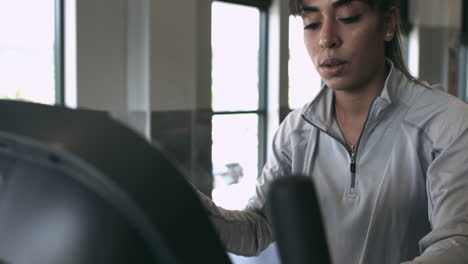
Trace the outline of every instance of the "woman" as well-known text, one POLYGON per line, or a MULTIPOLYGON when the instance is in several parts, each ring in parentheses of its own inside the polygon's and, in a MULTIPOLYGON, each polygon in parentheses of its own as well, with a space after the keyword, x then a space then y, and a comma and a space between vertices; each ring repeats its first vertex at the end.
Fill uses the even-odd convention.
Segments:
POLYGON ((213 220, 228 251, 243 255, 255 255, 262 251, 272 240, 271 230, 267 217, 263 212, 268 186, 278 176, 296 174, 311 175, 318 193, 333 263, 468 263, 468 157, 466 150, 468 143, 468 107, 459 100, 437 89, 425 86, 410 75, 403 62, 399 45, 398 16, 395 0, 290 0, 291 12, 303 18, 305 46, 325 85, 319 95, 310 103, 290 114, 281 125, 275 136, 269 159, 258 182, 256 196, 251 199, 246 211, 234 212, 218 208, 209 200, 205 199, 213 220))

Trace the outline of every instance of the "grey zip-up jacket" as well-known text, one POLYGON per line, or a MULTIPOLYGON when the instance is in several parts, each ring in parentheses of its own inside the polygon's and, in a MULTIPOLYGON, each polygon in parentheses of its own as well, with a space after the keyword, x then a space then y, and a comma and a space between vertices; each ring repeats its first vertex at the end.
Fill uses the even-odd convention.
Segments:
POLYGON ((409 80, 390 62, 391 68, 381 95, 375 98, 370 108, 367 119, 354 154, 348 152, 334 117, 334 95, 331 89, 324 87, 314 101, 289 114, 276 133, 269 158, 257 183, 256 194, 250 201, 245 211, 230 211, 217 207, 208 199, 204 200, 213 221, 228 251, 242 255, 257 255, 272 242, 272 234, 268 218, 263 212, 269 185, 274 179, 283 175, 300 174, 312 177, 317 190, 333 264, 366 263, 393 264, 404 262, 408 264, 450 263, 457 264, 468 263, 468 108, 465 103, 435 88, 429 89, 409 80))

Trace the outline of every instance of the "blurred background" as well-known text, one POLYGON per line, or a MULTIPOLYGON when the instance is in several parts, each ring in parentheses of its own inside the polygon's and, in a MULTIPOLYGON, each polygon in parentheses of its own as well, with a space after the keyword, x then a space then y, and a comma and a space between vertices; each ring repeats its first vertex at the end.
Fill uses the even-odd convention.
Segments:
MULTIPOLYGON (((230 209, 242 209, 255 190, 255 182, 268 155, 268 146, 275 131, 282 119, 291 111, 312 100, 320 90, 321 81, 310 61, 303 44, 302 19, 289 15, 287 0, 66 0, 0 0, 0 98, 106 111, 164 150, 167 155, 185 171, 186 177, 220 206, 230 209)), ((401 20, 403 54, 412 74, 434 84, 439 83, 450 93, 466 101, 468 97, 468 0, 402 0, 399 4, 401 20)), ((278 263, 274 245, 256 258, 231 256, 235 263, 278 263)))

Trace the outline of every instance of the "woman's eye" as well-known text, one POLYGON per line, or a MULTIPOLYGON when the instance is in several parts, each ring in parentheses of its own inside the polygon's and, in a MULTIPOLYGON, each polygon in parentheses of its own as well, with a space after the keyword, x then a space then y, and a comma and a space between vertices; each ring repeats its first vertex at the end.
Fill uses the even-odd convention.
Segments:
MULTIPOLYGON (((361 15, 355 15, 357 16, 353 16, 344 18, 338 18, 338 22, 339 21, 345 24, 349 24, 357 22, 361 19, 361 15)), ((314 30, 319 28, 321 23, 319 22, 315 23, 312 23, 305 25, 304 30, 314 30)))
POLYGON ((320 24, 321 23, 309 23, 311 24, 307 24, 304 28, 304 30, 313 30, 318 28, 320 24))
POLYGON ((345 18, 343 18, 337 19, 340 21, 344 23, 345 24, 349 24, 354 23, 360 20, 361 16, 362 15, 358 15, 356 16, 349 17, 345 18))

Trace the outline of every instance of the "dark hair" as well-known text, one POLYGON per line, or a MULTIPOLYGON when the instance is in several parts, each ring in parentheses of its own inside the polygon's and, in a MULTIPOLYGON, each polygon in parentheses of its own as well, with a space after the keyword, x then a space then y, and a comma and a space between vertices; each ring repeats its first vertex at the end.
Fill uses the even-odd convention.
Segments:
MULTIPOLYGON (((394 64, 396 68, 400 70, 406 77, 422 85, 427 87, 427 84, 425 84, 420 80, 411 75, 404 61, 401 49, 400 26, 399 17, 393 39, 385 44, 385 56, 391 60, 394 64)), ((398 7, 399 0, 359 0, 366 3, 372 8, 377 7, 381 13, 383 13, 388 10, 392 7, 398 7)), ((296 15, 301 15, 302 5, 303 0, 289 0, 289 6, 291 14, 296 15)))

